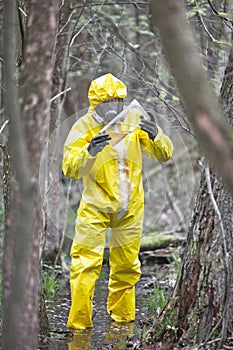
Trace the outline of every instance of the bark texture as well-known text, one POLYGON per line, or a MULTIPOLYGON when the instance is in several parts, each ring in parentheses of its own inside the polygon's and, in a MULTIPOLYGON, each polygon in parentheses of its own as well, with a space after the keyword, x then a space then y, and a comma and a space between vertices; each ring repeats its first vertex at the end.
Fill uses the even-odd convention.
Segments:
POLYGON ((32 214, 33 192, 32 182, 30 181, 29 158, 24 137, 24 132, 20 118, 20 110, 18 102, 18 90, 16 86, 15 56, 16 52, 16 40, 15 36, 16 28, 16 10, 15 1, 3 1, 4 9, 4 34, 3 38, 4 66, 4 78, 6 115, 9 120, 10 135, 9 137, 10 151, 8 156, 7 148, 4 161, 5 181, 4 185, 5 191, 5 207, 7 211, 6 218, 4 244, 3 271, 3 326, 2 349, 11 349, 22 348, 22 342, 20 324, 21 326, 21 316, 24 312, 26 289, 26 271, 28 264, 29 241, 31 236, 32 224, 31 218, 32 214), (12 174, 10 157, 12 161, 12 174), (9 186, 11 186, 11 190, 9 193, 9 186))
POLYGON ((31 172, 31 176, 36 188, 37 197, 33 210, 33 228, 31 246, 28 270, 28 276, 27 305, 25 315, 25 322, 31 320, 30 326, 27 329, 27 338, 31 339, 31 349, 36 348, 37 340, 34 335, 38 333, 38 319, 39 299, 41 262, 42 238, 44 231, 44 215, 42 202, 40 197, 39 178, 39 174, 41 155, 44 149, 46 140, 48 139, 49 128, 51 88, 53 69, 53 57, 56 37, 57 23, 58 4, 56 0, 44 0, 39 2, 35 0, 31 0, 29 8, 29 14, 27 26, 27 38, 25 52, 25 62, 21 76, 20 84, 21 92, 20 96, 22 109, 22 118, 26 127, 26 135, 27 145, 30 156, 29 160, 31 172))
MULTIPOLYGON (((172 295, 161 315, 161 319, 165 322, 172 319, 178 338, 181 343, 193 342, 204 343, 213 338, 218 338, 213 348, 222 349, 227 338, 232 335, 233 314, 232 310, 233 298, 232 292, 233 288, 232 272, 233 260, 233 214, 233 196, 222 184, 221 179, 217 177, 215 173, 209 171, 209 166, 205 164, 191 224, 188 233, 187 244, 178 278, 172 295)), ((220 101, 226 116, 229 133, 233 124, 232 100, 233 78, 232 73, 233 61, 233 51, 231 51, 222 84, 220 96, 220 101)))
POLYGON ((8 0, 4 2, 5 10, 6 26, 11 36, 5 38, 4 49, 5 47, 4 63, 6 67, 5 80, 10 81, 11 85, 7 87, 7 95, 10 99, 7 103, 7 116, 10 120, 10 138, 12 161, 16 180, 10 187, 9 205, 7 217, 4 251, 4 285, 3 308, 4 317, 3 332, 3 344, 2 349, 37 349, 38 317, 38 299, 40 284, 40 247, 43 224, 42 204, 39 195, 39 167, 41 154, 48 134, 49 116, 49 105, 53 67, 52 59, 55 42, 56 29, 57 1, 53 0, 43 0, 39 2, 35 0, 31 0, 29 6, 27 28, 27 39, 25 45, 25 62, 21 71, 19 84, 20 94, 21 114, 18 105, 18 100, 15 76, 15 57, 16 47, 11 47, 11 52, 7 49, 14 40, 16 11, 12 12, 15 7, 15 1, 8 0), (10 61, 12 70, 7 70, 10 61), (15 106, 16 110, 10 109, 11 104, 15 106), (10 87, 15 94, 11 94, 10 87))
POLYGON ((49 139, 46 160, 46 177, 45 181, 46 185, 44 194, 45 216, 46 214, 45 225, 45 242, 43 254, 44 258, 45 259, 53 263, 57 260, 56 257, 59 252, 60 246, 60 215, 59 206, 60 200, 59 195, 60 193, 59 188, 61 169, 60 148, 59 144, 60 140, 60 135, 61 113, 64 99, 66 95, 64 92, 66 88, 66 77, 68 61, 70 36, 71 36, 70 28, 71 18, 70 0, 64 0, 59 10, 58 34, 56 39, 55 54, 55 59, 52 83, 52 98, 50 110, 49 139))

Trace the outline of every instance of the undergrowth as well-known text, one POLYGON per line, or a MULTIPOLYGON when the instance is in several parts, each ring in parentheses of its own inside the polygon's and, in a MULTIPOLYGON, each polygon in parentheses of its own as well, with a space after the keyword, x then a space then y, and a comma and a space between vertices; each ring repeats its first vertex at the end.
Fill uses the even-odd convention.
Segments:
POLYGON ((51 300, 54 298, 55 298, 57 291, 58 291, 61 284, 61 283, 58 277, 58 272, 50 267, 46 265, 44 265, 43 268, 42 277, 43 289, 46 301, 47 300, 51 300))

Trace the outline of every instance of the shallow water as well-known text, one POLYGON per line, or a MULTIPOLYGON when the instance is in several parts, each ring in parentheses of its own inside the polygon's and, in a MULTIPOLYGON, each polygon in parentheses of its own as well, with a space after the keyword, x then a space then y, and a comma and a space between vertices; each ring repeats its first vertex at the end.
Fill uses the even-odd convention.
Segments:
POLYGON ((132 339, 137 340, 140 336, 141 330, 140 323, 145 318, 146 306, 146 300, 153 287, 154 277, 159 266, 142 266, 142 276, 136 287, 136 318, 135 322, 129 323, 120 323, 112 322, 106 310, 108 287, 107 289, 108 279, 108 269, 105 264, 100 278, 96 284, 95 295, 93 305, 96 312, 93 322, 95 326, 91 329, 85 330, 76 330, 73 334, 66 332, 66 325, 70 304, 70 296, 68 279, 64 281, 64 284, 60 290, 55 300, 46 302, 47 312, 50 325, 50 339, 45 342, 45 338, 40 344, 38 349, 51 350, 85 350, 110 349, 119 350, 124 349, 128 339, 132 339))

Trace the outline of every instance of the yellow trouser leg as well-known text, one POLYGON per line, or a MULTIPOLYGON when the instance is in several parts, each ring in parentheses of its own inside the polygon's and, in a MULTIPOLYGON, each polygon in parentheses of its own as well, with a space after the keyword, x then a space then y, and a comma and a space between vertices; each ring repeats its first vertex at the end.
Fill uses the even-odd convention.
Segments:
POLYGON ((72 263, 70 273, 70 279, 71 293, 72 303, 67 324, 67 327, 83 329, 93 326, 92 321, 92 304, 95 284, 98 277, 100 273, 102 264, 104 248, 92 248, 79 245, 71 249, 75 252, 72 257, 72 263))
POLYGON ((83 329, 93 326, 92 321, 92 304, 94 293, 95 283, 99 276, 101 270, 106 237, 105 236, 105 230, 107 226, 107 218, 105 214, 95 210, 91 206, 81 202, 76 223, 76 232, 71 249, 71 254, 72 260, 70 272, 70 282, 72 303, 67 324, 67 327, 83 329))
MULTIPOLYGON (((110 271, 108 304, 108 312, 113 320, 120 322, 127 322, 135 320, 135 284, 139 279, 141 274, 140 267, 140 262, 138 258, 140 243, 140 237, 132 242, 128 242, 126 245, 110 246, 110 271)), ((111 243, 116 242, 114 238, 111 243)), ((111 235, 114 236, 114 231, 111 235)))

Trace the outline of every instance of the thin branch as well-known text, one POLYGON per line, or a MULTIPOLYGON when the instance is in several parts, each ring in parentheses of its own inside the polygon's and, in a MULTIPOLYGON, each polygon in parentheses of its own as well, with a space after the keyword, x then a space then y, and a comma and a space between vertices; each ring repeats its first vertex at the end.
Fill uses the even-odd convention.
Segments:
POLYGON ((71 8, 74 9, 86 7, 91 7, 107 5, 107 6, 128 4, 129 5, 133 5, 137 7, 138 8, 137 4, 138 5, 145 5, 150 4, 150 1, 140 2, 142 1, 137 2, 121 1, 122 2, 117 2, 101 3, 90 4, 78 5, 71 8))
MULTIPOLYGON (((157 98, 164 104, 176 119, 179 123, 180 127, 185 130, 196 138, 196 137, 192 132, 188 123, 185 117, 184 113, 178 110, 167 101, 160 97, 161 91, 157 86, 156 88, 155 82, 151 83, 146 82, 142 74, 145 69, 148 69, 152 74, 155 79, 160 81, 160 83, 166 91, 166 96, 168 96, 171 100, 173 96, 168 90, 170 88, 162 81, 160 79, 154 68, 150 65, 148 61, 141 57, 138 50, 134 48, 132 44, 129 43, 114 22, 111 17, 103 13, 98 11, 85 25, 81 27, 77 33, 75 33, 70 44, 73 45, 75 39, 85 28, 88 32, 88 24, 93 20, 94 16, 99 15, 107 21, 110 26, 108 26, 108 30, 111 29, 112 33, 120 39, 123 44, 129 51, 134 53, 142 65, 141 72, 137 70, 127 61, 123 55, 114 49, 114 46, 109 45, 109 43, 102 34, 101 38, 104 42, 104 45, 98 41, 99 37, 97 38, 91 33, 92 36, 100 48, 99 59, 97 65, 98 67, 99 61, 104 51, 108 53, 114 54, 120 61, 122 61, 125 67, 129 67, 144 84, 153 94, 157 98)), ((76 64, 78 63, 73 63, 72 68, 76 64)), ((98 16, 97 18, 97 26, 98 24, 98 16)), ((93 45, 91 48, 94 49, 93 45)), ((76 58, 77 62, 79 60, 76 58)))
POLYGON ((18 7, 21 12, 22 12, 25 17, 27 17, 28 16, 24 10, 20 7, 18 7))
POLYGON ((50 101, 50 102, 54 101, 54 100, 67 92, 71 90, 71 87, 68 87, 68 88, 63 91, 62 91, 56 95, 51 98, 50 101))
POLYGON ((213 42, 217 42, 217 41, 210 32, 205 24, 205 23, 200 13, 198 11, 198 15, 203 26, 205 30, 213 42))
MULTIPOLYGON (((200 13, 198 13, 198 15, 203 26, 205 30, 209 36, 211 40, 215 43, 219 44, 220 43, 219 40, 215 39, 213 35, 210 32, 205 24, 205 23, 200 13)), ((231 44, 226 42, 221 42, 221 45, 231 46, 231 44)))
POLYGON ((58 35, 60 35, 62 32, 64 35, 64 32, 63 32, 66 26, 69 25, 70 21, 71 23, 71 17, 72 19, 73 11, 69 16, 69 17, 66 22, 59 30, 57 34, 58 35))
POLYGON ((86 25, 83 25, 79 31, 73 36, 70 42, 70 46, 72 46, 76 38, 85 28, 86 27, 87 27, 90 22, 92 22, 92 21, 96 16, 96 14, 94 14, 93 17, 91 17, 87 23, 84 24, 86 25))
POLYGON ((0 134, 1 134, 6 126, 9 122, 9 120, 6 120, 2 126, 0 130, 0 134))
MULTIPOLYGON (((153 94, 165 105, 178 120, 181 127, 196 137, 195 135, 191 133, 191 130, 189 125, 185 119, 181 114, 182 113, 178 111, 166 101, 160 97, 160 90, 156 87, 154 83, 149 85, 145 80, 138 70, 133 67, 135 66, 130 65, 112 46, 111 49, 105 51, 114 53, 117 57, 127 65, 136 75, 153 94), (182 120, 186 126, 182 125, 181 119, 182 120), (181 120, 177 117, 178 114, 181 120)), ((126 40, 124 34, 121 33, 116 25, 112 19, 112 18, 105 14, 106 13, 99 12, 104 19, 111 25, 114 33, 123 43, 125 47, 129 49, 129 51, 133 52, 137 58, 142 62, 142 59, 137 49, 135 49, 131 43, 126 40)), ((159 75, 155 73, 155 69, 151 66, 147 60, 143 60, 143 66, 149 70, 156 79, 159 79, 159 75)), ((170 98, 174 97, 167 91, 167 86, 160 79, 160 83, 165 89, 167 94, 170 98)))
POLYGON ((211 2, 212 1, 208 0, 207 1, 210 6, 210 7, 215 15, 218 16, 218 17, 228 23, 225 24, 231 29, 232 29, 232 20, 230 20, 227 18, 223 16, 220 16, 219 12, 218 11, 211 2), (230 22, 230 26, 229 24, 230 22))

